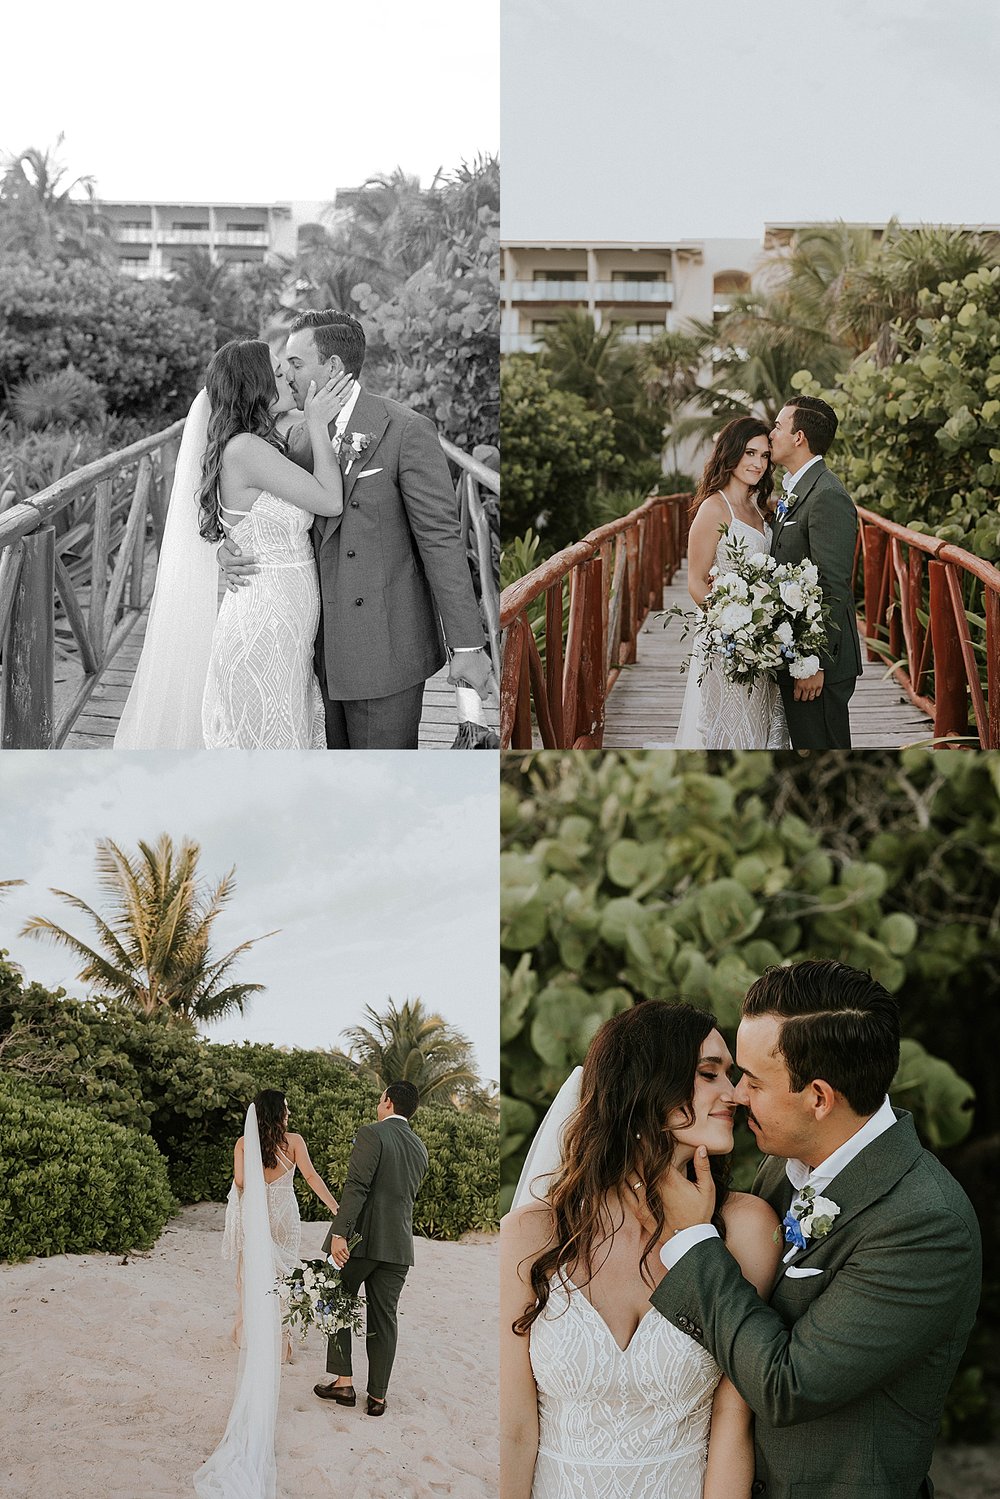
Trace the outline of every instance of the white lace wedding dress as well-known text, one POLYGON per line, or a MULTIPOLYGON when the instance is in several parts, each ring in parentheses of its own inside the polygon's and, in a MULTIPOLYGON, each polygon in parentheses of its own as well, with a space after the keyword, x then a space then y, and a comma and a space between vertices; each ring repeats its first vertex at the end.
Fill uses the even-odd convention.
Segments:
MULTIPOLYGON (((774 676, 761 676, 751 687, 727 681, 720 663, 706 669, 705 642, 699 635, 687 669, 689 673, 674 747, 685 749, 787 749, 791 745, 778 686, 774 676)), ((727 498, 731 524, 720 538, 715 557, 716 564, 722 571, 727 566, 729 540, 739 540, 749 554, 770 553, 771 529, 765 524, 763 532, 752 525, 737 519, 727 498)))
POLYGON ((310 534, 313 516, 277 496, 263 490, 246 514, 220 507, 229 519, 228 534, 241 550, 253 554, 259 569, 247 586, 225 593, 214 632, 202 713, 204 742, 207 748, 325 749, 324 711, 320 689, 312 666, 320 608, 318 575, 310 534))
POLYGON ((643 1318, 624 1352, 596 1310, 579 1290, 569 1291, 555 1277, 547 1306, 530 1330, 530 1356, 538 1393, 540 1431, 531 1499, 702 1499, 712 1398, 721 1372, 709 1353, 652 1308, 643 1318))
MULTIPOLYGON (((285 1168, 283 1174, 266 1185, 268 1217, 270 1225, 276 1276, 289 1273, 299 1261, 301 1241, 301 1221, 293 1184, 295 1168, 294 1164, 278 1149, 278 1162, 285 1168)), ((243 1247, 242 1202, 241 1194, 233 1183, 227 1200, 222 1249, 222 1258, 239 1261, 243 1247)))

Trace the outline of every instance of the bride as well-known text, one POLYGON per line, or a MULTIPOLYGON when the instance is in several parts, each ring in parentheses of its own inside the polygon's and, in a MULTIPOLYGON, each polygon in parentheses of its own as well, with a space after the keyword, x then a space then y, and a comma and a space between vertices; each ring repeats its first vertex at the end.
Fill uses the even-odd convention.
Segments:
POLYGON ((313 1166, 303 1136, 288 1131, 289 1112, 283 1093, 269 1088, 259 1093, 247 1111, 245 1131, 234 1149, 234 1181, 228 1197, 222 1255, 237 1262, 236 1283, 241 1299, 232 1338, 242 1347, 236 1393, 224 1436, 215 1451, 193 1477, 199 1499, 274 1499, 276 1480, 274 1437, 278 1403, 280 1362, 291 1361, 291 1334, 281 1338, 282 1303, 274 1292, 276 1278, 290 1272, 299 1261, 301 1226, 293 1184, 296 1169, 335 1217, 339 1206, 313 1166))
POLYGON ((748 1280, 766 1297, 781 1253, 773 1238, 778 1218, 759 1198, 725 1190, 726 1159, 733 1146, 731 1056, 712 1016, 685 1005, 645 1001, 607 1021, 592 1041, 584 1065, 563 1087, 530 1152, 511 1214, 501 1224, 501 1499, 749 1499, 754 1470, 751 1412, 706 1350, 649 1307, 649 1297, 663 1273, 658 1250, 672 1234, 659 1189, 671 1172, 685 1171, 699 1146, 707 1147, 718 1187, 715 1223, 748 1280))
POLYGON ((313 669, 314 642, 319 618, 319 588, 309 529, 315 515, 340 516, 344 506, 340 464, 327 439, 327 428, 348 397, 352 381, 343 375, 305 398, 305 419, 318 460, 311 475, 289 459, 278 422, 296 406, 284 367, 261 340, 242 339, 225 344, 210 361, 205 386, 190 410, 179 454, 141 660, 115 739, 115 749, 182 748, 325 748, 322 700, 313 669), (219 609, 216 543, 227 536, 254 553, 259 567, 248 587, 226 595, 219 609))
MULTIPOLYGON (((703 606, 712 586, 710 571, 714 564, 725 570, 729 546, 736 540, 750 553, 771 551, 768 501, 774 487, 768 426, 754 417, 739 417, 729 422, 719 433, 692 504, 694 515, 688 541, 688 589, 696 605, 703 606)), ((782 749, 791 746, 778 686, 773 675, 763 675, 750 687, 726 680, 719 661, 707 670, 706 643, 699 637, 692 655, 675 747, 687 749, 782 749)))

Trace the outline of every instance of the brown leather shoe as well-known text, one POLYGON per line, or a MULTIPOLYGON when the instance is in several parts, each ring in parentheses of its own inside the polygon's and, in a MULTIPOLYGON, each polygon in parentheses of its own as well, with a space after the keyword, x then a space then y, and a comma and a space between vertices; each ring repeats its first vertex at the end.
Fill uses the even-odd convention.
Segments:
POLYGON ((333 1400, 338 1404, 349 1407, 355 1407, 357 1399, 356 1392, 352 1386, 339 1386, 335 1384, 318 1384, 314 1386, 314 1394, 323 1399, 333 1400))
POLYGON ((386 1401, 384 1398, 380 1399, 369 1394, 367 1398, 367 1415, 377 1417, 384 1415, 386 1407, 386 1401))

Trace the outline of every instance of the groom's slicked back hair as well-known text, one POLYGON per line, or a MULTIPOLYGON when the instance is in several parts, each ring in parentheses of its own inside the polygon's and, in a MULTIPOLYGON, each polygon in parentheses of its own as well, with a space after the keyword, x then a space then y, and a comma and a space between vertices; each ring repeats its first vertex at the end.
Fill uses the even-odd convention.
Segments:
POLYGON ((395 1115, 409 1119, 417 1109, 419 1101, 419 1092, 415 1085, 407 1081, 398 1081, 388 1085, 385 1090, 385 1095, 392 1104, 395 1115))
POLYGON ((294 333, 306 329, 311 330, 320 356, 324 362, 334 356, 339 356, 347 373, 356 377, 360 375, 366 353, 366 337, 361 323, 349 313, 329 309, 304 312, 295 318, 289 331, 294 333))
POLYGON ((815 1079, 822 1079, 842 1095, 858 1115, 871 1115, 880 1107, 898 1067, 900 1025, 897 1001, 868 974, 833 960, 807 960, 787 966, 770 967, 749 989, 742 1004, 742 1017, 775 1016, 783 1021, 777 1048, 787 1067, 792 1092, 800 1092, 815 1079))
POLYGON ((822 399, 803 395, 793 397, 785 403, 793 411, 792 432, 803 432, 813 456, 822 456, 828 451, 836 435, 838 420, 833 408, 822 399))

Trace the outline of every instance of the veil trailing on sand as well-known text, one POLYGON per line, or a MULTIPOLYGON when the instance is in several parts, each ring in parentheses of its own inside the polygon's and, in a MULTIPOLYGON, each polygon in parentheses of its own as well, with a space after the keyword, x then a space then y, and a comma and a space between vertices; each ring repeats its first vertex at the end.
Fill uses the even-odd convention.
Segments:
POLYGON ((551 1179, 561 1166, 563 1130, 579 1108, 581 1090, 582 1068, 578 1066, 564 1082, 538 1129, 525 1160, 512 1203, 514 1209, 545 1199, 551 1179))
POLYGON ((243 1250, 242 1279, 243 1333, 237 1388, 225 1433, 217 1449, 194 1476, 194 1489, 201 1499, 274 1499, 277 1485, 274 1440, 280 1382, 281 1306, 275 1291, 276 1267, 255 1107, 252 1103, 247 1110, 244 1138, 244 1183, 242 1201, 243 1250))
POLYGON ((207 392, 201 390, 188 412, 176 466, 140 663, 114 741, 114 749, 202 749, 202 705, 218 608, 218 570, 215 544, 205 541, 199 533, 196 495, 200 485, 210 410, 207 392))

